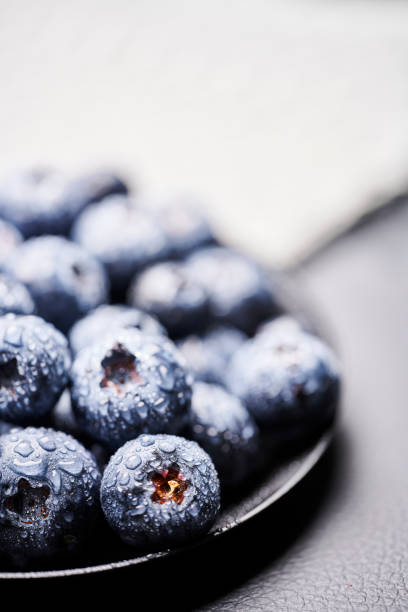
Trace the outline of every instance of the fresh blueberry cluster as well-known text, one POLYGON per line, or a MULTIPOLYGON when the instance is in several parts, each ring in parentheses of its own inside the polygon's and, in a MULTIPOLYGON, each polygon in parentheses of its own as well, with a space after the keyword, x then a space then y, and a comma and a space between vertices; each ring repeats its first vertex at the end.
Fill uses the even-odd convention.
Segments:
POLYGON ((92 527, 103 530, 107 523, 126 544, 145 550, 179 544, 208 532, 219 513, 221 492, 241 492, 261 469, 271 435, 280 440, 307 443, 311 435, 319 435, 334 417, 340 387, 339 367, 330 347, 284 311, 278 279, 244 254, 220 244, 206 218, 187 197, 154 204, 132 194, 124 180, 114 172, 97 170, 74 176, 50 169, 29 169, 9 175, 0 185, 0 553, 20 564, 34 558, 71 553, 86 543, 92 527))

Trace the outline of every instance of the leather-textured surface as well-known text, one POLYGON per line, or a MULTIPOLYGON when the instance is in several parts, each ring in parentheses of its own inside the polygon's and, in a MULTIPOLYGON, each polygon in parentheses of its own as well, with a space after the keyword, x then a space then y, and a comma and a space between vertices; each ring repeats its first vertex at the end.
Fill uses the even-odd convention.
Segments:
MULTIPOLYGON (((248 523, 206 546, 194 549, 180 556, 159 561, 150 566, 133 567, 120 571, 78 578, 76 587, 65 580, 56 584, 65 595, 76 597, 81 586, 81 601, 93 600, 98 592, 120 595, 116 605, 146 610, 265 611, 293 612, 388 611, 408 610, 408 390, 408 207, 399 205, 332 244, 296 273, 300 291, 305 291, 321 314, 320 322, 330 333, 343 361, 345 379, 342 414, 336 439, 325 458, 306 479, 283 500, 248 523)), ((51 588, 49 580, 39 586, 46 592, 51 588)))
MULTIPOLYGON (((313 492, 322 497, 306 525, 303 516, 303 507, 310 508, 311 501, 306 499, 308 487, 293 496, 293 504, 289 504, 290 521, 299 521, 303 526, 301 533, 277 556, 230 592, 206 606, 206 610, 243 610, 334 611, 346 610, 371 611, 408 610, 407 578, 408 574, 408 399, 407 395, 408 357, 408 208, 399 206, 339 240, 303 268, 298 274, 300 287, 308 294, 322 314, 343 359, 345 384, 340 431, 334 452, 313 492)), ((273 526, 261 544, 273 548, 273 526)), ((290 533, 290 526, 285 524, 284 530, 290 533)))

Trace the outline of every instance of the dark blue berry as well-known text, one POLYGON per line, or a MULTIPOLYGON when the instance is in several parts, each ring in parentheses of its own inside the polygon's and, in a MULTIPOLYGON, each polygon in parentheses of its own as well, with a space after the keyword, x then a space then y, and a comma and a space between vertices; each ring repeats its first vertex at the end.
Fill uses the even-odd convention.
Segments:
POLYGON ((339 370, 337 362, 330 348, 320 339, 302 330, 295 323, 291 324, 285 317, 282 321, 278 320, 264 332, 243 344, 236 352, 231 361, 228 376, 229 388, 239 396, 259 424, 268 427, 278 435, 296 435, 310 432, 328 422, 333 416, 339 393, 339 370))
POLYGON ((22 561, 28 558, 46 556, 71 550, 84 540, 98 512, 98 500, 100 485, 100 474, 93 456, 72 437, 52 429, 28 427, 20 430, 14 430, 0 438, 0 550, 18 561, 22 561))
POLYGON ((181 258, 199 248, 215 242, 214 234, 208 220, 190 198, 185 197, 176 198, 159 207, 158 214, 158 220, 163 230, 168 242, 168 256, 171 258, 181 258))
POLYGON ((14 172, 7 176, 0 184, 0 216, 14 224, 25 237, 29 237, 44 234, 60 234, 66 231, 72 219, 72 213, 67 205, 65 196, 69 178, 62 173, 52 169, 32 168, 14 172))
POLYGON ((82 174, 73 178, 57 170, 48 168, 31 168, 12 172, 0 184, 0 216, 14 224, 26 238, 46 234, 59 234, 66 235, 70 230, 72 223, 77 215, 88 205, 112 194, 127 194, 127 187, 120 177, 108 171, 95 171, 82 174))
POLYGON ((101 502, 103 511, 108 522, 112 528, 126 543, 141 549, 163 547, 173 544, 178 544, 206 533, 213 524, 219 510, 220 494, 218 475, 210 458, 196 443, 177 436, 159 435, 143 435, 120 448, 112 457, 104 472, 101 489, 101 502))
POLYGON ((192 335, 178 342, 177 346, 184 356, 191 372, 195 379, 210 383, 225 384, 225 377, 227 368, 232 355, 247 338, 245 334, 235 328, 224 326, 217 326, 210 329, 202 336, 192 335))
POLYGON ((1 267, 13 251, 23 240, 23 238, 21 234, 14 225, 0 219, 0 265, 1 267))
POLYGON ((205 291, 190 274, 188 269, 183 263, 173 262, 164 262, 152 266, 137 276, 129 291, 129 299, 130 303, 156 316, 167 329, 171 337, 179 337, 194 332, 201 331, 206 325, 208 321, 208 298, 205 291))
POLYGON ((190 414, 190 427, 191 435, 212 458, 223 483, 228 486, 233 486, 244 480, 250 472, 254 470, 259 445, 258 428, 247 410, 239 399, 218 385, 197 382, 194 386, 190 414))
POLYGON ((73 238, 101 261, 107 269, 114 294, 123 294, 126 290, 132 277, 144 267, 165 257, 167 253, 167 241, 163 231, 160 227, 154 214, 138 205, 137 201, 129 197, 117 195, 107 198, 101 202, 90 206, 80 215, 74 226, 72 234, 73 238))
POLYGON ((210 247, 198 251, 188 258, 187 265, 193 278, 204 288, 210 299, 210 311, 214 321, 232 325, 244 331, 249 334, 254 332, 258 324, 264 319, 273 315, 279 308, 276 297, 276 288, 270 275, 254 262, 238 252, 222 247, 210 247))
POLYGON ((10 313, 30 315, 34 313, 35 309, 34 303, 28 291, 24 285, 8 274, 0 272, 0 316, 10 313))
POLYGON ((109 447, 115 448, 142 433, 179 433, 186 421, 191 398, 191 380, 186 371, 184 359, 172 342, 163 336, 149 336, 135 329, 121 329, 104 336, 100 342, 80 351, 72 367, 72 397, 74 410, 82 430, 94 439, 109 447))
POLYGON ((149 335, 167 335, 165 328, 154 318, 148 314, 138 309, 121 305, 102 305, 77 322, 72 328, 69 335, 72 350, 76 353, 83 348, 100 340, 105 333, 118 329, 125 328, 133 328, 138 329, 149 335))
POLYGON ((67 341, 64 336, 51 325, 36 316, 19 316, 10 314, 0 318, 0 418, 15 423, 34 423, 51 411, 67 384, 69 378, 70 360, 70 354, 67 341))
POLYGON ((107 300, 108 282, 102 266, 96 259, 80 246, 64 238, 56 236, 44 236, 30 239, 17 248, 7 262, 7 269, 28 288, 34 300, 38 314, 55 325, 62 331, 66 333, 74 323, 92 309, 107 300))

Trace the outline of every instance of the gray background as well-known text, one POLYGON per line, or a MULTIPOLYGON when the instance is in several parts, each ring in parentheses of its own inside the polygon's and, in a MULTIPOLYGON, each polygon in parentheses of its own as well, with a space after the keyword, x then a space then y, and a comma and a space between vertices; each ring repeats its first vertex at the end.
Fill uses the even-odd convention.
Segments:
POLYGON ((0 0, 0 73, 1 77, 0 170, 23 163, 44 162, 76 167, 110 162, 126 171, 144 190, 160 194, 187 191, 200 197, 223 235, 267 261, 292 262, 358 214, 405 185, 408 166, 408 4, 402 2, 289 0, 285 1, 155 0, 57 0, 0 0))

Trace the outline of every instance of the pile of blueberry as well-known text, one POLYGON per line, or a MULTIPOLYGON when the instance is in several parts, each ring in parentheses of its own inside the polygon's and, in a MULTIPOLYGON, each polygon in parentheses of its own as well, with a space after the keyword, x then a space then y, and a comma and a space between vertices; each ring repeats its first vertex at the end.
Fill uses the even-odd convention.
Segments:
POLYGON ((91 531, 106 521, 124 542, 143 551, 177 544, 208 532, 220 509, 220 493, 245 485, 262 463, 266 439, 273 446, 275 440, 305 440, 332 421, 339 393, 339 369, 330 348, 283 310, 277 280, 254 261, 217 241, 207 219, 187 200, 168 201, 157 207, 148 206, 139 195, 130 195, 124 179, 104 170, 73 177, 53 169, 19 171, 0 183, 0 553, 16 562, 78 550, 91 531))

